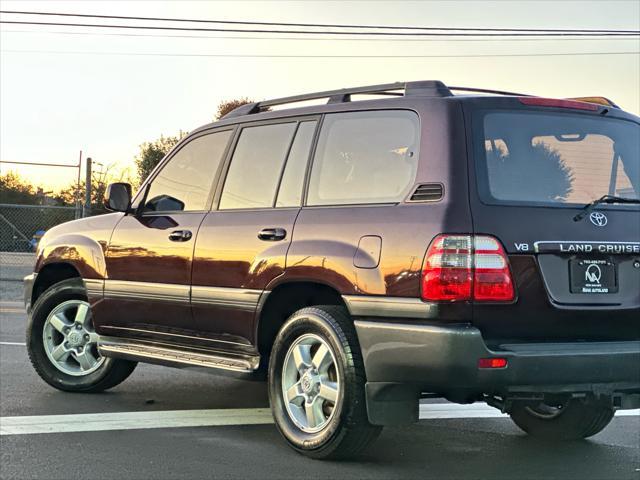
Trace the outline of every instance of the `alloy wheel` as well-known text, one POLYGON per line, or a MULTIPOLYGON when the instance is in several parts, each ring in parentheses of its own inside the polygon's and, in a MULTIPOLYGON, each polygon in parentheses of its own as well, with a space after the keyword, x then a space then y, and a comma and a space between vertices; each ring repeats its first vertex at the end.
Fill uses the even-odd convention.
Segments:
POLYGON ((282 393, 287 412, 290 418, 296 426, 306 433, 315 433, 321 430, 329 423, 336 411, 341 388, 335 356, 327 342, 319 336, 312 334, 305 334, 294 341, 289 348, 285 357, 282 373, 282 393))
POLYGON ((78 300, 69 300, 58 305, 50 312, 45 322, 43 330, 43 343, 46 354, 53 366, 65 374, 75 376, 85 376, 97 370, 103 363, 105 358, 100 355, 97 348, 98 336, 93 327, 91 316, 90 306, 86 301, 78 300))

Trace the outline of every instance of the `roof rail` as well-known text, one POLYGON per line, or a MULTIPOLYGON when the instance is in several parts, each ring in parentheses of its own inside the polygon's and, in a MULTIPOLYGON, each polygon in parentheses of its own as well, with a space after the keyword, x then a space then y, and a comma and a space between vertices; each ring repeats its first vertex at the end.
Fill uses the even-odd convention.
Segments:
MULTIPOLYGON (((506 91, 468 87, 446 86, 442 81, 429 81, 399 82, 342 89, 325 91, 286 97, 245 104, 233 110, 222 118, 230 118, 253 114, 268 110, 270 107, 319 99, 328 98, 328 104, 350 102, 352 95, 365 95, 369 94, 376 95, 400 96, 409 97, 413 96, 432 97, 448 97, 453 96, 452 91, 456 91, 525 97, 529 97, 533 95, 506 91)), ((603 97, 582 97, 570 99, 610 106, 619 108, 615 103, 603 97)))
MULTIPOLYGON (((454 91, 458 91, 473 92, 494 94, 524 97, 531 97, 535 95, 519 93, 498 90, 484 89, 468 87, 464 87, 448 86, 449 90, 454 91)), ((617 109, 621 108, 611 100, 602 96, 590 96, 588 97, 576 97, 566 98, 566 100, 578 101, 587 103, 591 103, 606 106, 610 106, 617 109)))
POLYGON ((514 96, 522 96, 526 97, 528 96, 533 96, 529 94, 518 93, 506 91, 487 89, 476 88, 470 87, 462 87, 450 86, 448 90, 455 91, 473 92, 480 93, 484 93, 514 96))
POLYGON ((447 97, 453 95, 449 88, 440 81, 416 81, 414 82, 399 82, 318 92, 256 102, 240 106, 227 114, 222 118, 231 118, 260 112, 274 106, 319 99, 328 98, 328 103, 341 103, 351 101, 351 96, 371 94, 376 95, 447 97))

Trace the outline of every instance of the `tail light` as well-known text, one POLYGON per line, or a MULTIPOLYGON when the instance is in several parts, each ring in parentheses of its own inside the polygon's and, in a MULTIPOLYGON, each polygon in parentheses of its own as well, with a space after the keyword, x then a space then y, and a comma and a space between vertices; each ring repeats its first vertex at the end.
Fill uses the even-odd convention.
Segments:
POLYGON ((508 302, 514 299, 514 289, 507 256, 500 243, 494 238, 489 236, 453 235, 438 235, 432 242, 428 250, 424 263, 422 277, 422 299, 429 301, 463 301, 468 300, 492 302, 508 302))

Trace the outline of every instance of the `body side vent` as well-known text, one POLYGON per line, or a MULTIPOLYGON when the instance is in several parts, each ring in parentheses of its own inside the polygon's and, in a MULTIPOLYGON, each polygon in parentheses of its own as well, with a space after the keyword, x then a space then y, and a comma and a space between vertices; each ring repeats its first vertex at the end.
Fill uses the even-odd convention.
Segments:
POLYGON ((411 202, 435 202, 441 200, 443 196, 444 192, 444 188, 443 184, 439 183, 427 183, 418 185, 411 196, 408 201, 411 202))

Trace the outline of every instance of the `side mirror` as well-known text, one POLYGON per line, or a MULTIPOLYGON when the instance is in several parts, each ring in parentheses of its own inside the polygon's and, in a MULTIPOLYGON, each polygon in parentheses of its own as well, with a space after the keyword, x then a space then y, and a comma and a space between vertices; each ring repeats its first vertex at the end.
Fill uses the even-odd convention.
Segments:
POLYGON ((112 211, 128 213, 131 209, 132 191, 130 184, 118 182, 116 183, 109 184, 104 195, 104 204, 105 208, 112 211))

